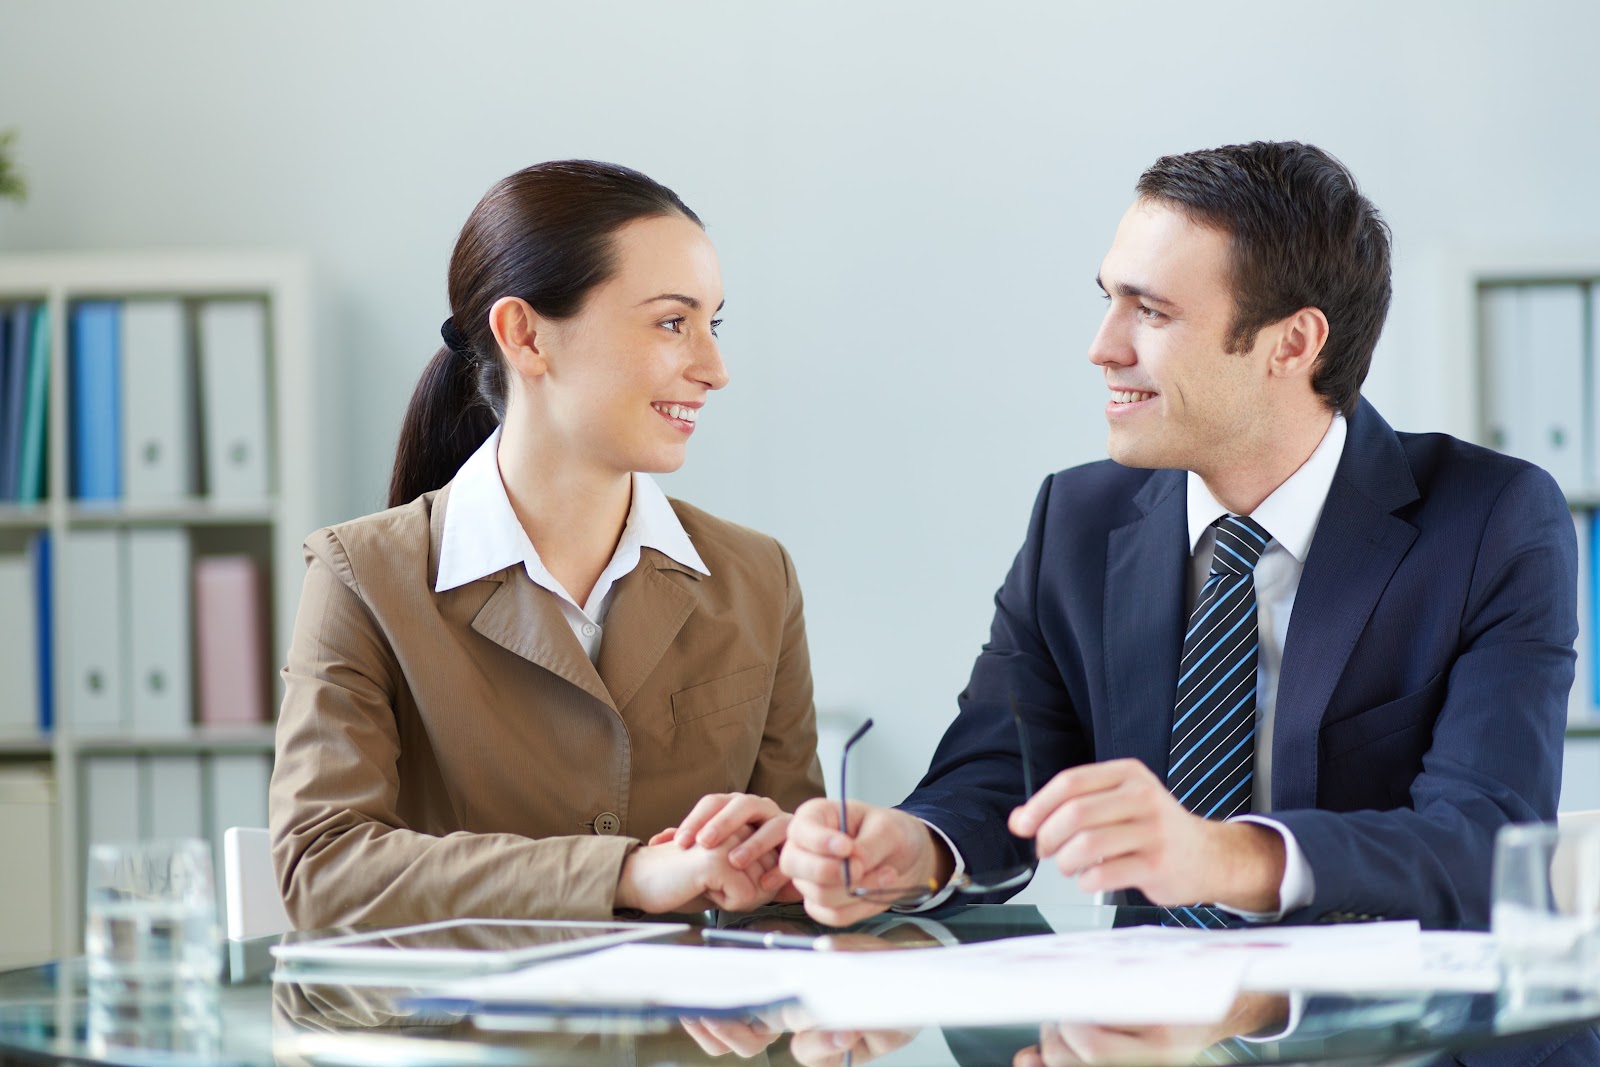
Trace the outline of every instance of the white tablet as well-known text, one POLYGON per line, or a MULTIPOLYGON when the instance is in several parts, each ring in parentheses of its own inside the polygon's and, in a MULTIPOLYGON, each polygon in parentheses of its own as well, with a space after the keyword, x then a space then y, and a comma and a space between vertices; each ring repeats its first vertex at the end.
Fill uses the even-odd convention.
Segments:
POLYGON ((671 936, 689 929, 683 923, 480 919, 460 919, 281 943, 269 949, 278 962, 296 970, 328 967, 404 973, 471 974, 508 970, 539 959, 587 952, 628 942, 671 936))

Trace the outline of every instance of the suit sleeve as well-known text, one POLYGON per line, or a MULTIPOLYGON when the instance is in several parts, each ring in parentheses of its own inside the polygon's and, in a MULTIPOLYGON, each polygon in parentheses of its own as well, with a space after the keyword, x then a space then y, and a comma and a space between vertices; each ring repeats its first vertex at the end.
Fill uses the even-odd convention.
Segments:
POLYGON ((508 834, 452 833, 438 837, 409 829, 398 814, 400 740, 394 710, 396 697, 405 683, 387 638, 360 598, 348 558, 333 533, 322 530, 306 542, 308 569, 285 670, 285 696, 276 732, 276 760, 269 797, 274 864, 287 911, 298 929, 362 923, 392 925, 455 917, 605 919, 612 917, 614 894, 623 861, 638 842, 624 837, 578 836, 534 840, 508 834))
POLYGON ((959 851, 968 871, 981 880, 985 873, 1038 862, 1032 842, 1014 838, 1004 829, 1011 810, 1026 799, 1017 729, 1011 711, 1013 701, 1024 722, 1035 789, 1059 770, 1089 760, 1088 743, 1055 657, 1042 636, 1040 612, 1045 600, 1040 594, 1041 566, 1051 536, 1047 524, 1053 475, 1044 481, 1034 505, 1027 536, 997 594, 990 636, 976 660, 967 686, 958 698, 958 714, 941 739, 925 778, 899 807, 942 830, 959 851))
POLYGON ((748 791, 775 800, 783 810, 792 812, 806 800, 823 795, 824 789, 821 769, 816 752, 817 733, 811 670, 803 614, 803 599, 791 559, 781 545, 776 547, 782 563, 785 593, 781 643, 759 752, 748 791))
POLYGON ((1554 819, 1558 802, 1568 695, 1574 678, 1576 623, 1576 546, 1573 524, 1561 493, 1547 473, 1530 466, 1509 481, 1492 508, 1480 542, 1461 625, 1459 652, 1447 671, 1446 690, 1420 774, 1410 788, 1411 809, 1338 813, 1320 810, 1281 811, 1271 814, 1294 832, 1311 864, 1315 885, 1310 905, 1285 917, 1300 922, 1347 916, 1408 916, 1434 928, 1485 928, 1488 923, 1492 853, 1496 831, 1507 823, 1554 819))

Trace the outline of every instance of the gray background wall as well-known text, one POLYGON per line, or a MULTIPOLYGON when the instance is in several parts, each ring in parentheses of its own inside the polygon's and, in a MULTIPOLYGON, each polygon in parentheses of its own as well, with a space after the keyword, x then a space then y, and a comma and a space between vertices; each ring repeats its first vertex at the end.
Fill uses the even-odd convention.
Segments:
POLYGON ((324 456, 318 513, 330 522, 380 507, 400 412, 446 312, 443 273, 455 231, 489 183, 530 161, 579 155, 628 162, 673 186, 706 220, 722 254, 729 302, 723 342, 734 384, 709 404, 684 471, 667 479, 669 491, 782 538, 804 581, 819 704, 878 718, 864 752, 861 793, 892 801, 913 784, 950 716, 1043 474, 1103 455, 1102 385, 1083 355, 1102 310, 1092 278, 1140 169, 1161 153, 1248 139, 1304 139, 1326 146, 1350 165, 1395 229, 1397 299, 1367 392, 1397 427, 1471 433, 1468 355, 1439 339, 1439 268, 1462 245, 1600 245, 1596 65, 1600 6, 1586 0, 1311 4, 810 2, 533 3, 318 0, 227 5, 199 0, 0 0, 0 128, 16 127, 32 196, 23 208, 0 204, 0 251, 202 246, 306 249, 316 268, 319 393, 307 399, 324 456))

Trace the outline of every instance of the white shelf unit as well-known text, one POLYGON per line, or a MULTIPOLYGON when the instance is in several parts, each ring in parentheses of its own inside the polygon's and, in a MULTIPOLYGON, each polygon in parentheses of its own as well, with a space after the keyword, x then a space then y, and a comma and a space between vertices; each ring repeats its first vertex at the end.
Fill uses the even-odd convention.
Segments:
MULTIPOLYGON (((1492 421, 1494 371, 1492 367, 1491 338, 1485 335, 1483 295, 1487 286, 1587 286, 1591 294, 1585 331, 1590 349, 1588 363, 1571 382, 1546 380, 1553 373, 1548 362, 1541 361, 1541 386, 1550 389, 1568 388, 1581 394, 1584 417, 1580 446, 1591 457, 1600 457, 1600 383, 1600 295, 1600 249, 1590 246, 1506 246, 1450 249, 1441 257, 1439 325, 1443 350, 1470 361, 1467 373, 1441 376, 1440 389, 1447 394, 1455 424, 1470 427, 1473 440, 1494 448, 1492 421)), ((1600 686, 1600 662, 1588 653, 1598 609, 1589 595, 1600 560, 1580 544, 1579 655, 1574 697, 1569 709, 1562 808, 1591 808, 1600 802, 1600 779, 1594 772, 1600 768, 1600 699, 1593 695, 1600 686)), ((1571 510, 1579 517, 1580 538, 1590 523, 1600 522, 1600 470, 1591 458, 1587 480, 1562 486, 1571 510)))
MULTIPOLYGON (((266 600, 271 624, 269 660, 274 713, 282 691, 277 669, 285 657, 303 576, 302 541, 314 526, 316 457, 311 412, 311 298, 308 262, 298 255, 267 252, 155 251, 0 256, 0 303, 44 302, 49 322, 49 374, 46 499, 35 505, 0 504, 0 536, 18 542, 34 531, 48 531, 56 548, 52 553, 54 721, 50 734, 0 741, 0 764, 43 763, 51 766, 56 798, 56 946, 62 953, 81 951, 83 859, 86 845, 85 774, 91 756, 165 757, 196 755, 206 758, 272 754, 273 725, 230 727, 195 724, 183 735, 157 738, 75 731, 65 693, 68 672, 62 547, 69 532, 94 528, 172 527, 266 546, 266 600), (197 300, 246 298, 264 301, 267 333, 269 467, 272 473, 268 499, 246 505, 213 503, 202 497, 160 506, 76 501, 70 497, 71 445, 68 330, 71 306, 79 300, 139 298, 197 300)), ((34 862, 33 857, 8 857, 12 862, 34 862)))

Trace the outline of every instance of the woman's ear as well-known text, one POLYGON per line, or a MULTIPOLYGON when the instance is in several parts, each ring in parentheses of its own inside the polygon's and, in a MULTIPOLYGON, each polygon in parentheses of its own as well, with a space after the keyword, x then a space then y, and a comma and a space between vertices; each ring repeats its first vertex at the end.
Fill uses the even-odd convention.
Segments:
POLYGON ((500 298, 492 305, 489 315, 490 326, 501 352, 514 372, 521 377, 532 378, 544 374, 547 368, 545 356, 540 347, 541 330, 549 325, 524 299, 509 296, 500 298))

